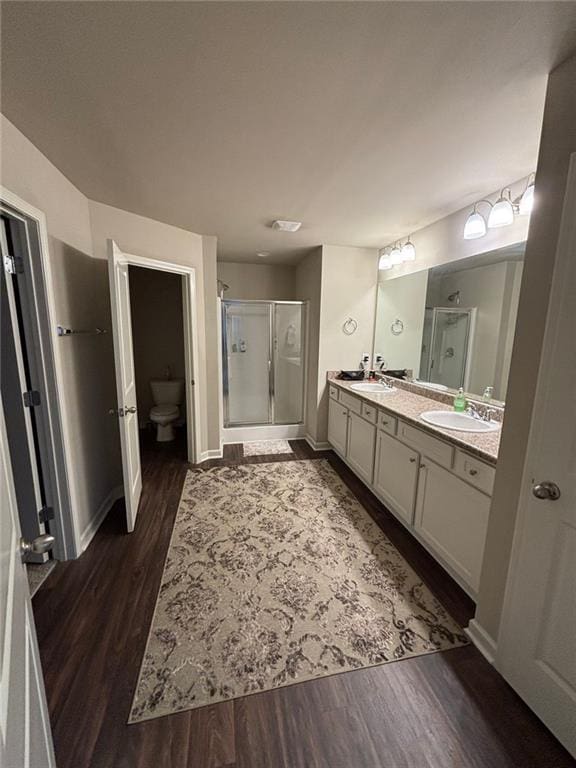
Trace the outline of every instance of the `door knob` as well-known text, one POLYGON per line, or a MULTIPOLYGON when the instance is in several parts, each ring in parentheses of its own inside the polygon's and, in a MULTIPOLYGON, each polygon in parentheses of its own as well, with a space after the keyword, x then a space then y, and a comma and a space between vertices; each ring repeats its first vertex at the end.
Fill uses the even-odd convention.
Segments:
POLYGON ((128 406, 124 408, 124 413, 127 414, 131 414, 136 413, 137 409, 136 406, 128 406))
POLYGON ((20 540, 20 552, 23 557, 30 553, 39 554, 43 554, 51 550, 55 542, 54 536, 47 534, 43 534, 29 542, 22 538, 20 540))
POLYGON ((555 483, 547 481, 542 482, 534 485, 532 489, 533 495, 537 498, 543 500, 556 500, 560 498, 561 494, 560 488, 555 483))

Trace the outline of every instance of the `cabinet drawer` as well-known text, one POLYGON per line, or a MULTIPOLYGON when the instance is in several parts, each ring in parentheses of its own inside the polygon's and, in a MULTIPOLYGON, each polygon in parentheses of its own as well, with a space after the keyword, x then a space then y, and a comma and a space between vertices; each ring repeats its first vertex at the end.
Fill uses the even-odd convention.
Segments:
POLYGON ((448 444, 431 436, 426 433, 399 420, 397 436, 401 441, 420 452, 431 458, 439 464, 451 470, 453 462, 454 448, 448 444))
POLYGON ((376 424, 377 418, 377 410, 375 406, 367 404, 362 401, 361 408, 361 416, 372 423, 376 424))
POLYGON ((360 415, 361 411, 361 400, 358 398, 351 395, 345 391, 340 391, 339 395, 339 401, 351 411, 360 415))
POLYGON ((458 450, 456 452, 454 469, 455 473, 480 490, 491 496, 493 490, 495 474, 495 468, 472 456, 462 451, 458 450))
POLYGON ((395 435, 397 427, 397 419, 386 412, 380 411, 378 417, 378 427, 384 431, 391 435, 395 435))
POLYGON ((329 395, 332 399, 338 400, 339 391, 338 388, 332 385, 329 385, 329 395))

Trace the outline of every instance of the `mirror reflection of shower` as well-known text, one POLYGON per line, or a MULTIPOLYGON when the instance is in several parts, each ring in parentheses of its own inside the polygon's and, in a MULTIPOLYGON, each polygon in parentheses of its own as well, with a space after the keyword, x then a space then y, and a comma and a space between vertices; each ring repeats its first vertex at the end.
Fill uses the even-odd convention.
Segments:
MULTIPOLYGON (((468 387, 474 335, 476 309, 431 308, 427 307, 425 313, 421 362, 419 379, 455 389, 468 387)), ((449 300, 459 304, 459 292, 455 292, 449 300)))

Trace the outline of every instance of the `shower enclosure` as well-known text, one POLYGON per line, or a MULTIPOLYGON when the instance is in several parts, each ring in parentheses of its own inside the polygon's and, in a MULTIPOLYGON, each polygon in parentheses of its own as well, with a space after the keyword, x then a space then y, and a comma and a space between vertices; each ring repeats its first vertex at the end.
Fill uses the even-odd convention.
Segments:
POLYGON ((304 412, 306 303, 291 301, 251 301, 227 300, 222 302, 224 427, 298 424, 303 422, 304 412))
POLYGON ((461 387, 468 388, 474 332, 476 309, 427 308, 425 313, 420 378, 425 381, 456 389, 461 387))

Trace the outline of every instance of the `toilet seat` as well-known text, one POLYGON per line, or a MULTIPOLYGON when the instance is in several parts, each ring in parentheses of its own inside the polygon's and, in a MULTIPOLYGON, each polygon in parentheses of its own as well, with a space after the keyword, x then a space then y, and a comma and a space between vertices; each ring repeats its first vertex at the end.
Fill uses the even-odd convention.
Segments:
POLYGON ((178 406, 171 404, 162 404, 152 407, 150 412, 150 416, 153 420, 154 417, 170 418, 172 417, 174 418, 179 415, 179 410, 178 406))

